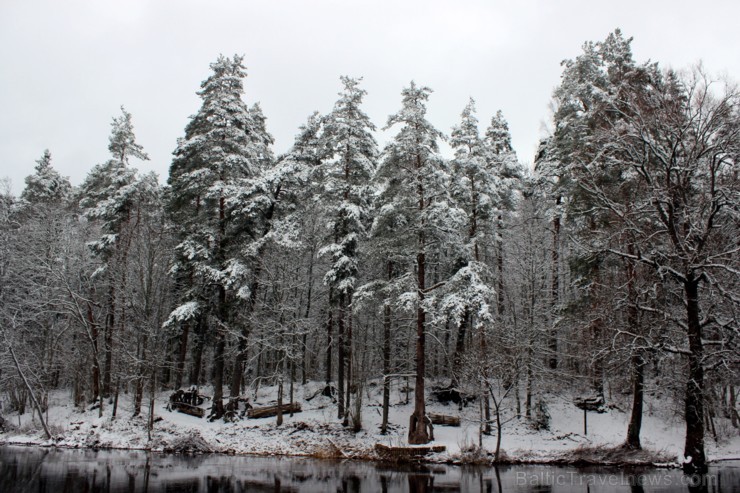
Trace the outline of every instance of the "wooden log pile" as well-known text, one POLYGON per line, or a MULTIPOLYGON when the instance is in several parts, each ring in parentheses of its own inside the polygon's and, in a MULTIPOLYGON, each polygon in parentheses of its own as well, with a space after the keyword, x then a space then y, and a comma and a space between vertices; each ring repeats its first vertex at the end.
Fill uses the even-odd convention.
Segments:
POLYGON ((181 402, 173 402, 169 405, 171 409, 186 414, 200 418, 203 418, 205 415, 205 409, 185 403, 181 402))
POLYGON ((281 410, 283 414, 287 414, 301 412, 301 405, 297 402, 286 404, 280 406, 254 407, 246 412, 249 419, 256 419, 276 416, 279 410, 281 410))
POLYGON ((460 425, 460 417, 456 416, 447 415, 434 413, 428 413, 427 416, 431 419, 432 424, 437 425, 457 427, 461 426, 460 425))
POLYGON ((205 417, 205 409, 198 407, 200 405, 204 403, 205 397, 198 394, 197 388, 193 387, 187 391, 179 389, 170 396, 169 410, 174 410, 186 414, 200 418, 205 417))

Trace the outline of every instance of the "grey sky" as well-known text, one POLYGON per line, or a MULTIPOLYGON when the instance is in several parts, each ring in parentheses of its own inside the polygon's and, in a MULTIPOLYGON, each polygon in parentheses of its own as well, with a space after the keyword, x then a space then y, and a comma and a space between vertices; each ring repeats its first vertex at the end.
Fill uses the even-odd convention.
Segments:
POLYGON ((329 112, 340 88, 339 75, 364 76, 363 86, 368 92, 365 109, 378 127, 400 106, 400 90, 412 79, 433 89, 428 117, 447 134, 470 96, 476 99, 482 128, 499 108, 510 123, 513 142, 521 160, 529 163, 549 115, 550 94, 559 81, 561 59, 578 56, 582 42, 602 39, 617 26, 634 39, 633 50, 638 61, 649 59, 680 69, 702 59, 710 73, 725 73, 735 79, 740 75, 740 1, 568 1, 316 0, 228 1, 162 0, 90 1, 80 0, 0 0, 0 177, 9 176, 17 194, 45 148, 51 149, 54 166, 78 185, 92 166, 106 160, 111 118, 120 114, 120 104, 132 113, 137 137, 152 161, 135 165, 142 171, 155 170, 164 182, 173 148, 200 102, 195 93, 218 54, 244 54, 249 75, 245 83, 245 101, 261 102, 278 154, 288 149, 298 128, 312 111, 329 112))

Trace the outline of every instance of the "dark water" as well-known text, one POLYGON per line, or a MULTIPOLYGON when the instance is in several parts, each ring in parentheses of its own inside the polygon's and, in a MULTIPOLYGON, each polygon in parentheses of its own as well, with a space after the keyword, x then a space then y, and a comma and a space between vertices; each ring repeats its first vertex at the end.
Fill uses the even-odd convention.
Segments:
POLYGON ((393 467, 363 462, 341 462, 300 459, 239 457, 208 455, 191 457, 128 451, 61 450, 41 448, 0 446, 0 492, 18 493, 153 492, 229 492, 410 492, 589 492, 697 492, 718 493, 740 492, 740 460, 711 467, 707 476, 690 478, 677 470, 648 469, 578 468, 542 466, 461 467, 432 465, 408 467, 393 467))

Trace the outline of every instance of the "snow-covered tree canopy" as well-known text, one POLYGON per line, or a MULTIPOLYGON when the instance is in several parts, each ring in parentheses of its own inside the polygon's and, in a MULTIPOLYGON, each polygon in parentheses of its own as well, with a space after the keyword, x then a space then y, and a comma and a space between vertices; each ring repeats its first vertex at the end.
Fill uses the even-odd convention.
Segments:
POLYGON ((69 197, 72 188, 68 178, 62 176, 52 167, 50 150, 46 149, 39 160, 36 161, 35 173, 26 177, 25 181, 26 186, 21 195, 21 199, 31 204, 60 204, 69 197))

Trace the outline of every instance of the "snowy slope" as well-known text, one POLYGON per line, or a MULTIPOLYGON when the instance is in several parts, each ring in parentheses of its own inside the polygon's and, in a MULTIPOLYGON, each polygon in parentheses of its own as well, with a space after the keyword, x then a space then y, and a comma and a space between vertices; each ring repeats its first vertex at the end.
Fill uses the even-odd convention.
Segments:
MULTIPOLYGON (((156 421, 150 441, 146 429, 146 417, 131 418, 132 405, 128 396, 121 396, 117 419, 111 420, 112 405, 108 405, 101 419, 97 410, 81 412, 70 404, 68 392, 60 392, 52 395, 48 421, 55 438, 47 441, 37 419, 29 414, 4 416, 13 428, 0 436, 0 443, 52 445, 67 447, 116 448, 177 451, 189 447, 212 452, 268 455, 373 457, 373 446, 377 443, 394 446, 405 445, 408 422, 413 405, 404 403, 405 395, 394 391, 391 400, 389 435, 380 435, 382 389, 378 386, 369 387, 364 397, 363 430, 356 434, 344 428, 336 417, 336 405, 328 398, 321 395, 305 400, 319 391, 323 383, 310 383, 306 387, 296 386, 296 400, 301 403, 303 411, 292 416, 285 415, 283 425, 277 428, 275 418, 245 419, 234 423, 214 422, 167 410, 168 394, 160 393, 155 404, 156 421)), ((621 409, 611 409, 602 414, 590 412, 588 416, 588 435, 583 435, 583 412, 568 399, 549 395, 550 431, 534 431, 524 418, 518 419, 507 408, 502 436, 502 448, 509 459, 537 462, 545 462, 564 457, 577 447, 598 446, 618 446, 624 441, 629 414, 621 409)), ((681 419, 672 414, 670 403, 653 400, 647 402, 641 435, 643 446, 660 456, 678 459, 683 449, 684 433, 681 419)), ((442 461, 458 461, 462 451, 478 444, 479 408, 475 402, 459 412, 457 405, 441 405, 428 399, 427 411, 462 417, 460 427, 434 426, 435 444, 446 445, 447 451, 433 459, 442 461)), ((708 434, 707 453, 710 460, 740 457, 740 434, 722 419, 717 419, 718 443, 708 434)), ((250 397, 255 405, 267 405, 275 402, 276 388, 265 387, 250 397)), ((483 436, 483 448, 491 453, 496 449, 496 435, 483 436)))

